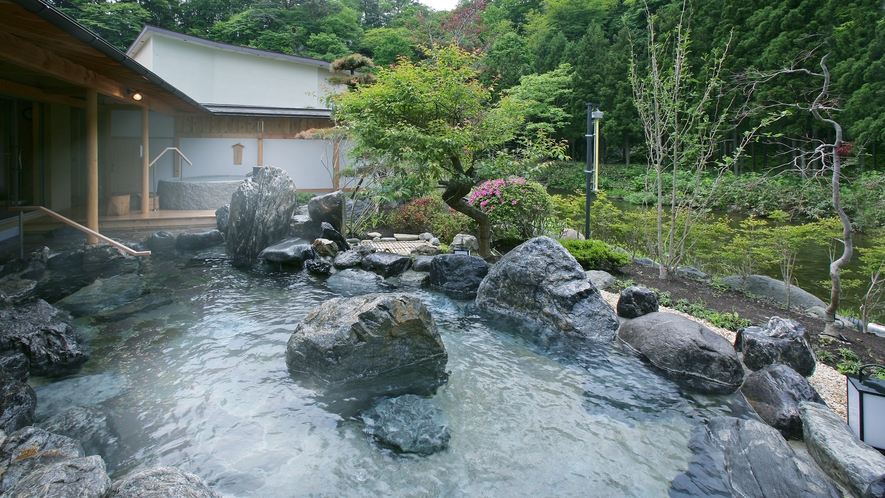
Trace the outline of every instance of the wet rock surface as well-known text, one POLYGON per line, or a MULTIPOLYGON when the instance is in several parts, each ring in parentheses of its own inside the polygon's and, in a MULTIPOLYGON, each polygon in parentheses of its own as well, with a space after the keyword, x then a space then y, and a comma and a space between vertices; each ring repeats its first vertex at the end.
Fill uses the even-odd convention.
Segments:
POLYGON ((802 375, 786 365, 779 364, 767 366, 762 369, 748 375, 742 387, 741 391, 759 416, 769 425, 780 431, 785 438, 792 439, 802 439, 802 423, 799 414, 799 402, 804 401, 810 401, 823 404, 824 402, 815 390, 802 375))
POLYGON ((456 299, 474 299, 480 284, 489 271, 489 266, 482 258, 465 255, 445 254, 433 258, 430 268, 430 286, 456 299))
POLYGON ((11 351, 24 353, 29 358, 31 375, 40 376, 58 376, 77 372, 88 359, 89 355, 82 339, 67 322, 68 317, 58 309, 43 301, 38 301, 27 305, 0 310, 0 351, 11 351))
POLYGON ((324 222, 329 223, 334 229, 339 229, 343 226, 345 199, 342 191, 336 191, 331 193, 311 198, 308 202, 308 213, 311 220, 321 223, 324 222))
POLYGON ((114 482, 107 494, 106 498, 222 498, 222 496, 211 489, 196 475, 171 467, 160 467, 131 473, 114 482))
POLYGON ((94 314, 102 310, 116 308, 134 300, 142 295, 145 291, 145 285, 141 277, 135 274, 125 274, 110 277, 105 279, 98 278, 91 284, 81 289, 56 303, 56 306, 69 312, 73 317, 81 317, 94 314))
POLYGON ((237 261, 254 262, 262 250, 282 240, 288 236, 290 222, 296 206, 296 192, 294 183, 283 169, 268 166, 260 169, 258 173, 241 184, 231 197, 230 210, 230 218, 226 246, 228 254, 237 261))
POLYGON ((335 292, 347 297, 380 292, 391 290, 392 286, 386 282, 384 278, 375 273, 355 268, 349 268, 338 272, 327 279, 326 283, 335 292))
POLYGON ((16 484, 6 491, 5 496, 42 498, 46 497, 61 498, 103 498, 111 486, 111 482, 105 469, 105 464, 100 456, 86 456, 88 457, 70 459, 54 462, 38 468, 20 479, 16 484))
POLYGON ((376 252, 365 256, 361 263, 362 269, 374 272, 385 278, 398 275, 409 269, 411 265, 411 258, 398 254, 386 252, 376 252))
POLYGON ((285 264, 299 265, 304 263, 304 261, 316 258, 317 255, 311 243, 304 239, 298 238, 289 238, 266 248, 259 253, 258 258, 269 262, 285 264))
POLYGON ((64 436, 53 434, 45 430, 33 427, 25 427, 9 435, 0 449, 0 492, 5 493, 22 479, 35 470, 41 467, 58 463, 68 460, 81 458, 85 456, 82 448, 79 442, 64 436))
POLYGON ((152 233, 146 240, 145 243, 148 249, 153 253, 168 253, 174 251, 176 248, 176 236, 171 232, 165 230, 152 233))
POLYGON ((77 406, 56 414, 44 422, 40 423, 40 427, 51 433, 66 436, 80 442, 86 455, 100 455, 107 464, 110 471, 114 471, 119 460, 119 443, 120 437, 107 410, 98 406, 77 406))
POLYGON ((729 417, 716 417, 697 429, 689 442, 689 446, 695 453, 687 471, 672 481, 670 497, 733 496, 831 497, 835 498, 843 496, 836 485, 816 466, 806 464, 792 449, 776 430, 760 422, 729 417))
POLYGON ((735 349, 743 353, 743 363, 752 370, 758 370, 768 365, 779 363, 787 365, 804 376, 809 377, 815 372, 816 360, 803 326, 795 321, 774 316, 768 322, 765 327, 748 327, 738 331, 735 341, 735 349))
POLYGON ((539 340, 547 344, 567 339, 612 341, 618 328, 618 322, 614 311, 605 301, 597 289, 590 284, 583 269, 561 244, 547 237, 538 237, 522 244, 508 253, 491 268, 477 290, 476 305, 480 310, 504 315, 522 320, 547 330, 539 340))
POLYGON ((442 411, 430 401, 415 395, 405 395, 394 398, 384 398, 375 407, 362 413, 362 419, 366 425, 366 431, 380 443, 402 453, 413 453, 426 456, 445 449, 450 439, 447 422, 442 411))
POLYGON ((175 248, 182 251, 197 251, 210 248, 219 245, 224 244, 225 240, 224 235, 217 229, 195 232, 183 232, 177 235, 175 248))
POLYGON ((803 402, 799 405, 803 428, 803 433, 807 448, 814 459, 833 479, 841 483, 857 496, 870 497, 880 497, 885 495, 885 456, 856 438, 843 419, 824 406, 816 403, 803 402))
MULTIPOLYGON (((430 377, 409 379, 409 383, 420 384, 422 391, 427 384, 437 386, 444 382, 447 353, 432 316, 419 299, 403 294, 371 294, 348 298, 335 298, 315 308, 297 327, 287 343, 286 362, 291 373, 307 375, 332 385, 397 375, 423 364, 433 363, 430 377)), ((401 390, 409 386, 396 386, 401 390)))
POLYGON ((707 393, 732 393, 742 385, 744 372, 743 367, 733 347, 727 340, 694 321, 675 314, 657 312, 645 315, 623 323, 618 332, 618 337, 626 344, 649 360, 651 364, 660 369, 681 386, 707 393))
POLYGON ((36 411, 37 397, 33 389, 26 383, 0 370, 0 429, 8 434, 34 423, 36 411))
POLYGON ((0 354, 0 372, 5 373, 22 382, 27 382, 29 375, 30 363, 28 357, 23 353, 15 351, 5 351, 0 354))

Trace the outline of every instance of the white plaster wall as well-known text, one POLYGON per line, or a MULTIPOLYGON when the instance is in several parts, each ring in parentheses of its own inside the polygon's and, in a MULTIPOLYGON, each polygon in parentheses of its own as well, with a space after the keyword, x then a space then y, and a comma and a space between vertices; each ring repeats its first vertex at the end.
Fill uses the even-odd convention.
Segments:
POLYGON ((306 64, 209 47, 196 43, 163 36, 155 33, 152 37, 152 44, 143 48, 138 55, 140 59, 144 53, 151 53, 151 70, 198 102, 205 103, 292 108, 325 108, 321 97, 329 90, 324 82, 330 73, 325 69, 306 64))
POLYGON ((333 186, 332 176, 333 166, 333 145, 331 141, 318 140, 278 139, 265 139, 263 143, 264 149, 263 161, 265 166, 276 166, 286 171, 294 182, 297 190, 312 189, 321 189, 332 190, 333 186))
MULTIPOLYGON (((244 177, 251 172, 253 167, 257 165, 257 139, 233 138, 180 138, 179 147, 183 154, 191 160, 193 165, 186 164, 182 159, 181 163, 184 178, 200 176, 214 176, 221 175, 240 176, 244 177), (238 143, 244 145, 242 165, 235 165, 232 146, 238 143)), ((169 177, 159 177, 163 179, 172 177, 170 169, 169 177)), ((266 157, 266 147, 268 140, 264 140, 266 157)))
MULTIPOLYGON (((156 192, 157 180, 162 179, 173 178, 173 159, 176 154, 172 151, 168 151, 155 162, 150 179, 152 183, 149 191, 156 192)), ((152 137, 149 143, 149 147, 150 151, 149 160, 153 160, 168 147, 174 147, 174 140, 170 138, 160 138, 156 139, 152 137)), ((182 164, 187 168, 187 163, 182 160, 182 164)))
POLYGON ((153 59, 152 54, 153 46, 153 39, 152 37, 147 40, 145 44, 139 52, 134 55, 133 60, 134 60, 149 70, 153 71, 152 66, 153 59))

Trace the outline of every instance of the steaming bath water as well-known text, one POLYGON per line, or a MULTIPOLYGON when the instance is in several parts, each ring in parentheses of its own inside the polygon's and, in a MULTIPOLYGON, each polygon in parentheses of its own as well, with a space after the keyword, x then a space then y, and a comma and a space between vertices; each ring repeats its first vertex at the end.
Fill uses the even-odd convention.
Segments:
POLYGON ((285 344, 299 321, 316 305, 348 291, 303 273, 245 272, 232 268, 220 258, 199 259, 191 263, 155 259, 147 263, 143 275, 153 294, 172 296, 172 304, 113 323, 89 328, 93 356, 78 376, 38 387, 38 417, 45 417, 74 404, 99 404, 111 410, 120 437, 120 456, 108 460, 114 479, 136 469, 169 465, 197 474, 216 490, 230 496, 667 496, 670 481, 687 468, 692 453, 687 449, 688 438, 700 419, 732 410, 726 397, 688 397, 616 344, 577 359, 557 361, 534 346, 527 336, 503 324, 474 316, 468 303, 425 291, 414 291, 432 311, 449 354, 450 379, 431 400, 444 410, 452 436, 448 450, 426 457, 399 456, 374 444, 357 419, 334 414, 316 392, 290 378, 285 363, 285 344))

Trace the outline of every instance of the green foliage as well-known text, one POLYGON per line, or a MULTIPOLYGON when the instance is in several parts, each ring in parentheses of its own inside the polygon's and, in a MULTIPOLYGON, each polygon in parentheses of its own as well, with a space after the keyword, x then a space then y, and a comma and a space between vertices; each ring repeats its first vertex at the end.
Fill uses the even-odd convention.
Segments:
POLYGON ((489 180, 481 184, 470 194, 469 203, 486 213, 492 226, 492 231, 497 239, 517 239, 526 240, 542 233, 553 210, 553 205, 549 196, 543 186, 535 182, 528 181, 523 178, 489 180))
POLYGON ((584 270, 593 270, 614 271, 621 267, 628 265, 631 261, 629 255, 614 250, 607 244, 599 240, 594 240, 561 240, 559 241, 577 261, 581 265, 584 270))
POLYGON ((551 196, 552 208, 553 209, 550 224, 551 231, 561 233, 564 229, 569 228, 583 232, 583 228, 585 217, 585 198, 581 192, 575 192, 574 195, 563 195, 555 194, 551 196))
POLYGON ((862 364, 859 356, 848 348, 839 348, 838 351, 840 359, 836 366, 837 370, 843 375, 852 374, 857 374, 862 364))
POLYGON ((469 218, 451 209, 438 197, 423 197, 412 201, 398 208, 390 214, 390 222, 397 230, 407 233, 419 233, 430 232, 442 241, 451 241, 457 233, 470 233, 469 218))
POLYGON ((150 12, 137 2, 131 1, 110 2, 106 1, 72 0, 74 1, 58 2, 61 11, 75 19, 120 50, 125 50, 136 37, 144 25, 150 22, 152 16, 150 12))
POLYGON ((567 63, 563 63, 554 70, 540 75, 528 75, 520 78, 519 85, 505 92, 512 97, 513 101, 524 108, 523 114, 526 120, 525 129, 527 134, 532 136, 541 131, 550 136, 560 136, 563 130, 569 123, 572 117, 567 111, 568 100, 571 94, 572 66, 567 63))
MULTIPOLYGON (((657 295, 659 305, 664 307, 671 308, 703 320, 705 320, 718 327, 733 331, 752 325, 752 321, 744 318, 740 318, 738 312, 721 312, 709 309, 702 300, 697 300, 693 302, 683 298, 683 299, 674 300, 669 292, 651 288, 657 295)), ((633 284, 629 281, 629 285, 618 285, 624 288, 633 284)))

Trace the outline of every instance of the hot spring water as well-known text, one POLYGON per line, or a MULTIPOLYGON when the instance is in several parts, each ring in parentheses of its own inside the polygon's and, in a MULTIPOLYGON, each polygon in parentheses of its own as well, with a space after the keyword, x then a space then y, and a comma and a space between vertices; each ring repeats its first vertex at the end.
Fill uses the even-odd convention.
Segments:
POLYGON ((594 355, 560 362, 539 351, 525 335, 473 315, 469 305, 429 291, 414 291, 432 311, 449 354, 450 378, 432 400, 445 412, 451 435, 448 450, 426 457, 399 456, 374 444, 358 419, 333 413, 317 393, 291 379, 285 364, 285 344, 299 321, 320 302, 352 292, 303 273, 250 273, 232 268, 214 253, 190 263, 157 259, 146 262, 145 278, 153 293, 171 294, 174 303, 118 322, 89 328, 92 357, 78 376, 37 387, 39 419, 76 404, 100 404, 111 410, 119 434, 118 455, 107 460, 115 478, 136 469, 172 465, 200 476, 214 489, 228 496, 648 496, 667 496, 670 480, 686 470, 692 455, 686 442, 702 418, 730 412, 729 397, 688 397, 615 344, 594 355))

